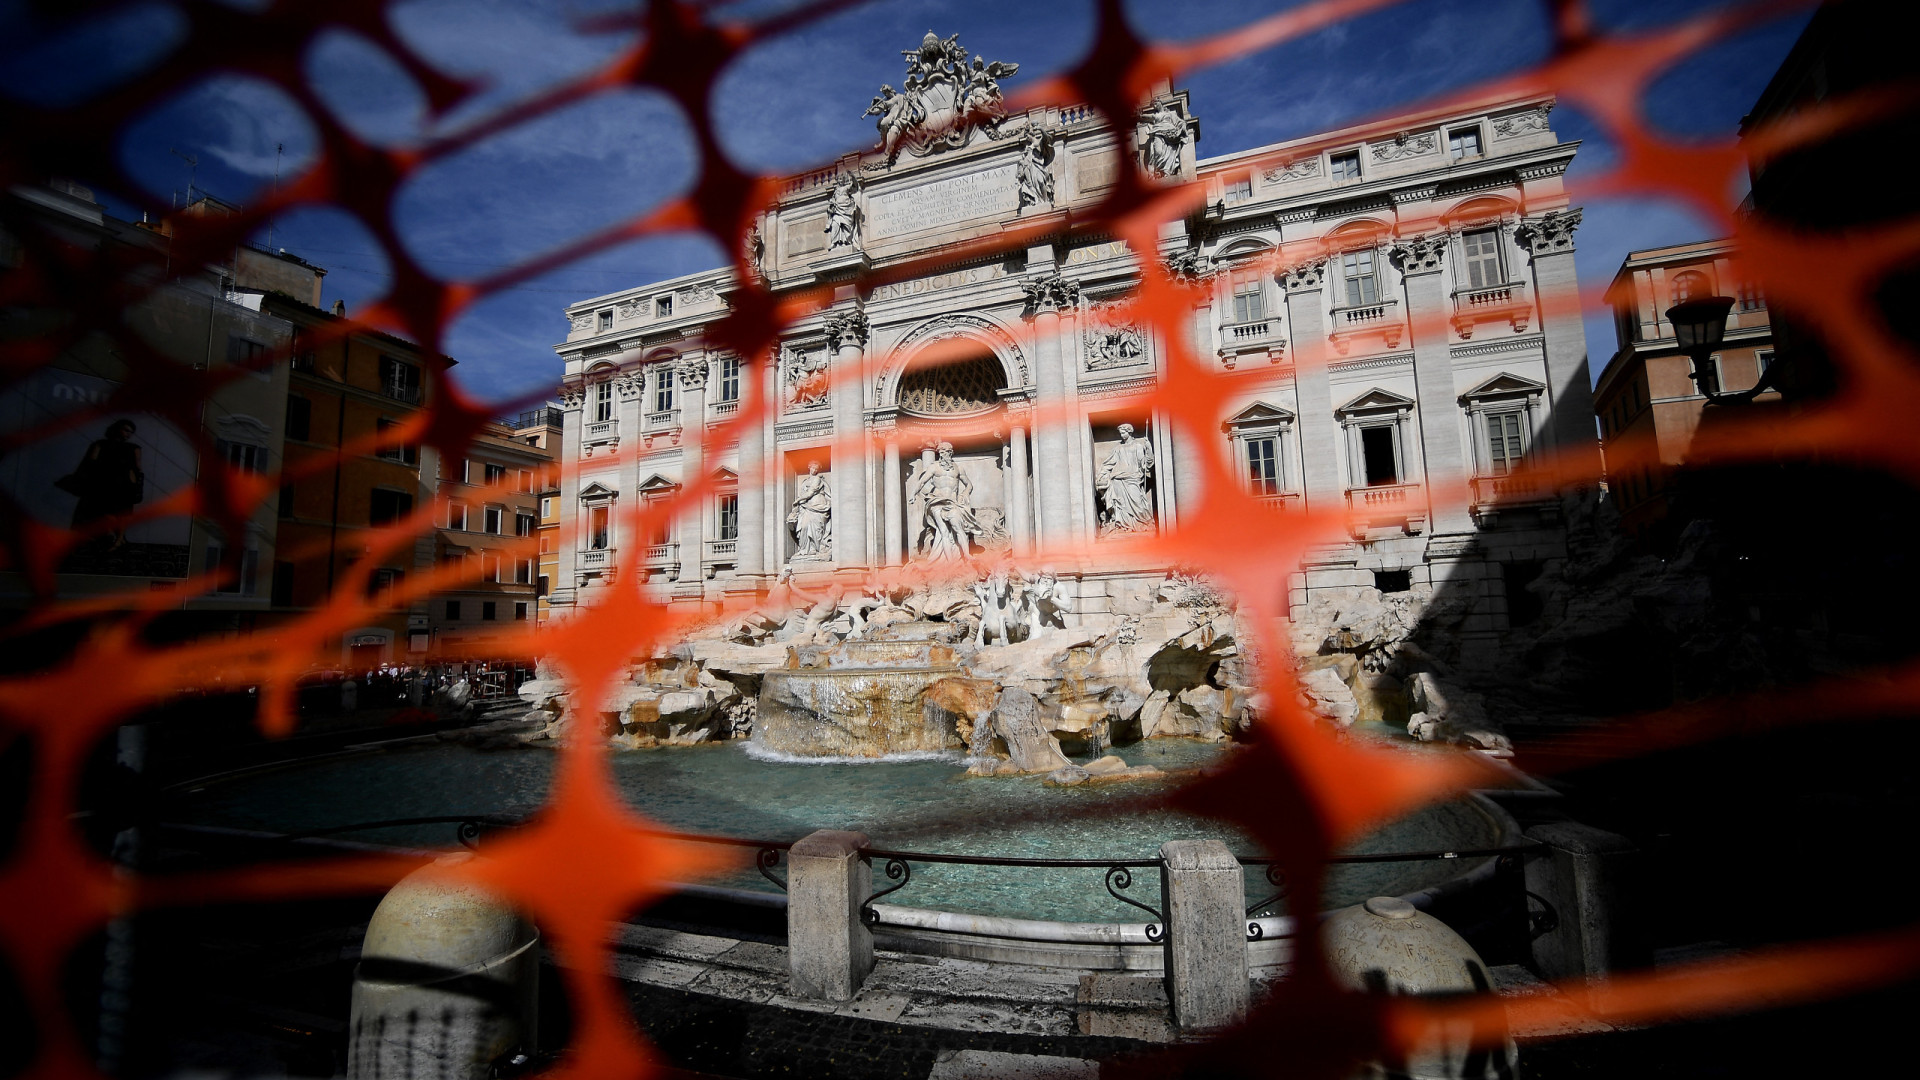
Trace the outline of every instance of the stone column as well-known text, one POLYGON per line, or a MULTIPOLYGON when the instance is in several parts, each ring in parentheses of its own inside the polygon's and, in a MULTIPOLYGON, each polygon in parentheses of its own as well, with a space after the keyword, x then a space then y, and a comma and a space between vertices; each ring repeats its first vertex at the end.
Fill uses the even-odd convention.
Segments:
POLYGON ((886 440, 883 476, 883 494, 885 566, 896 567, 903 564, 902 477, 898 436, 890 434, 886 440))
POLYGON ((1514 236, 1531 254, 1535 294, 1540 304, 1548 374, 1550 415, 1546 425, 1562 468, 1595 477, 1600 467, 1594 426, 1592 389, 1574 265, 1573 232, 1581 222, 1581 210, 1548 213, 1543 218, 1520 225, 1514 236))
POLYGON ((1015 423, 1011 428, 1009 435, 1010 473, 1007 498, 1009 532, 1012 538, 1012 549, 1015 555, 1023 556, 1031 554, 1033 548, 1030 515, 1030 492, 1027 441, 1025 427, 1015 423))
POLYGON ((550 582, 549 603, 555 607, 571 606, 575 601, 577 552, 580 545, 578 489, 578 464, 584 430, 583 407, 585 400, 584 386, 564 386, 560 392, 563 415, 559 457, 559 472, 562 480, 559 492, 559 523, 556 531, 557 563, 554 580, 550 582))
POLYGON ((1409 312, 1415 367, 1416 407, 1420 425, 1423 484, 1436 534, 1472 532, 1468 470, 1461 440, 1461 423, 1451 355, 1448 301, 1443 270, 1447 239, 1444 233, 1414 238, 1393 246, 1388 255, 1402 271, 1409 312))
POLYGON ((1345 487, 1337 470, 1336 440, 1341 436, 1334 414, 1327 361, 1328 343, 1322 292, 1327 263, 1323 258, 1294 267, 1281 275, 1295 360, 1296 397, 1298 402, 1304 503, 1310 511, 1333 512, 1343 510, 1345 487))
MULTIPOLYGON (((691 489, 705 478, 705 441, 707 422, 705 407, 705 390, 708 374, 708 361, 704 353, 683 358, 676 369, 683 428, 681 442, 683 491, 691 489)), ((705 581, 704 550, 707 498, 703 496, 682 507, 676 531, 679 548, 679 582, 700 584, 705 581)))
POLYGON ((1168 841, 1161 846, 1163 911, 1166 919, 1166 988, 1176 1024, 1185 1032, 1228 1028, 1245 1020, 1250 998, 1243 873, 1239 862, 1219 840, 1168 841))
MULTIPOLYGON (((740 480, 738 488, 739 510, 736 556, 736 577, 754 582, 767 573, 764 554, 765 492, 771 478, 770 457, 767 453, 764 420, 756 418, 741 425, 739 432, 738 473, 740 480)), ((760 366, 750 358, 742 357, 741 383, 745 392, 739 407, 743 413, 764 399, 764 381, 760 366)))
POLYGON ((788 939, 792 993, 795 997, 844 1002, 855 996, 874 964, 872 936, 860 914, 871 893, 871 866, 861 856, 870 841, 863 833, 821 829, 793 844, 788 854, 788 939))
POLYGON ((835 445, 831 471, 834 564, 838 569, 860 569, 869 566, 867 515, 868 502, 863 355, 869 329, 865 315, 857 306, 829 313, 825 322, 826 337, 834 350, 832 406, 834 419, 835 445))
POLYGON ((1044 414, 1035 424, 1037 508, 1036 535, 1040 551, 1075 541, 1072 524, 1069 459, 1080 450, 1069 438, 1064 363, 1060 339, 1060 311, 1077 304, 1078 284, 1057 273, 1022 282, 1028 301, 1028 312, 1034 331, 1036 359, 1036 409, 1044 414))

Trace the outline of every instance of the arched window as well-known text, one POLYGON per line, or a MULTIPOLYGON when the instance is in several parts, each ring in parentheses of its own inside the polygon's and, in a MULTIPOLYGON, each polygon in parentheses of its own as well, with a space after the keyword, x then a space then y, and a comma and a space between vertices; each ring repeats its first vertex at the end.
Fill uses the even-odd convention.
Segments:
POLYGON ((1679 274, 1674 280, 1672 288, 1672 302, 1677 304, 1709 295, 1709 289, 1706 277, 1702 274, 1690 271, 1679 274))
POLYGON ((999 405, 998 391, 1006 386, 1005 372, 998 360, 989 353, 945 362, 931 363, 911 368, 899 380, 898 401, 901 411, 929 416, 964 415, 986 411, 999 405))

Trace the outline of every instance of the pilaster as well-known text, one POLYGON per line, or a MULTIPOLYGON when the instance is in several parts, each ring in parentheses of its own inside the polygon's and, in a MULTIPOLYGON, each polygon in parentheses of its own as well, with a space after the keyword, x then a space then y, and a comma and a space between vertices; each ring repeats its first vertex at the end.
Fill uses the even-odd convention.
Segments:
POLYGON ((1060 334, 1060 312, 1078 303, 1078 284, 1055 272, 1023 282, 1035 343, 1036 408, 1039 414, 1034 435, 1037 458, 1035 473, 1038 508, 1037 535, 1041 550, 1074 540, 1069 459, 1078 449, 1067 436, 1067 383, 1060 334))
POLYGON ((1471 532, 1470 496, 1449 338, 1449 303, 1443 272, 1447 243, 1444 233, 1413 238, 1394 245, 1388 256, 1402 270, 1414 351, 1416 409, 1419 415, 1425 492, 1435 530, 1440 533, 1471 532))
POLYGON ((1295 350, 1295 380, 1305 506, 1316 513, 1340 510, 1345 491, 1337 467, 1336 445, 1340 435, 1334 412, 1327 361, 1328 343, 1323 294, 1327 260, 1318 258, 1285 271, 1279 276, 1286 298, 1288 323, 1295 350))
POLYGON ((1587 348, 1575 274, 1573 233, 1581 221, 1580 209, 1550 213, 1537 220, 1522 223, 1515 235, 1531 256, 1535 292, 1540 304, 1548 374, 1548 426, 1561 467, 1576 475, 1597 476, 1599 468, 1593 418, 1592 384, 1588 369, 1587 348))
POLYGON ((869 335, 869 324, 858 302, 829 314, 825 321, 826 336, 834 352, 832 402, 836 438, 831 470, 832 498, 833 561, 838 569, 864 569, 870 565, 867 547, 868 463, 864 397, 864 351, 869 335))

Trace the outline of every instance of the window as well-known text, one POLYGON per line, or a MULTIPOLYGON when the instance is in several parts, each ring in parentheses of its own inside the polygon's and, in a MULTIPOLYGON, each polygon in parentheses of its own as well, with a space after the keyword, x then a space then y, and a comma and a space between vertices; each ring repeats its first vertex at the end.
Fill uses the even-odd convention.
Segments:
POLYGON ((1524 627, 1537 621, 1544 612, 1544 598, 1530 587, 1540 576, 1545 566, 1540 561, 1518 561, 1503 564, 1503 583, 1508 612, 1508 622, 1511 627, 1524 627))
POLYGON ((553 539, 549 532, 544 531, 539 535, 538 546, 538 550, 540 554, 547 554, 554 551, 553 539))
POLYGON ((1499 240, 1499 231, 1496 227, 1469 231, 1462 235, 1468 288, 1481 289, 1504 284, 1506 280, 1502 265, 1499 240))
POLYGON ((481 618, 489 622, 497 619, 497 603, 494 601, 483 601, 481 607, 481 618))
POLYGON ((739 535, 739 497, 737 493, 720 495, 718 502, 718 525, 717 538, 721 540, 737 540, 739 535))
POLYGON ((264 344, 229 334, 227 341, 227 360, 229 364, 256 372, 264 373, 268 367, 264 358, 269 349, 264 344))
POLYGON ((405 492, 375 487, 371 492, 369 508, 369 524, 376 526, 384 525, 400 520, 412 512, 412 496, 405 492))
POLYGON ((656 318, 665 318, 673 315, 673 297, 669 295, 656 297, 654 306, 656 318))
POLYGON ((1683 272, 1675 278, 1672 287, 1672 299, 1675 304, 1707 296, 1709 292, 1705 276, 1696 272, 1683 272))
POLYGON ((289 607, 293 605, 295 578, 295 563, 277 560, 274 565, 272 574, 270 603, 276 607, 289 607))
POLYGON ((720 360, 719 400, 723 402, 739 401, 741 386, 740 382, 741 362, 739 358, 728 356, 720 360))
POLYGON ((505 479, 507 471, 505 466, 494 464, 484 464, 484 483, 489 486, 501 485, 505 479))
POLYGON ((540 514, 542 518, 550 518, 555 515, 556 509, 555 505, 557 501, 553 496, 543 497, 540 501, 540 514))
POLYGON ((589 525, 589 548, 593 550, 603 550, 610 547, 610 506, 594 506, 589 509, 588 517, 589 525))
POLYGON ((1231 282, 1233 291, 1233 323, 1238 324, 1257 322, 1265 318, 1264 304, 1263 273, 1257 270, 1251 271, 1237 271, 1232 274, 1231 282))
POLYGON ((1363 458, 1365 484, 1369 487, 1393 485, 1399 483, 1399 473, 1396 441, 1394 428, 1389 425, 1371 425, 1360 429, 1360 440, 1363 458))
POLYGON ((1257 496, 1272 496, 1280 494, 1278 440, 1275 435, 1248 439, 1246 443, 1250 490, 1257 496))
POLYGON ((456 500, 450 500, 448 506, 448 526, 450 530, 464 531, 468 530, 468 506, 463 502, 456 500))
POLYGON ((1383 593, 1394 593, 1411 591, 1411 570, 1402 569, 1400 570, 1378 570, 1374 572, 1375 589, 1383 593))
POLYGON ((501 534, 503 530, 504 510, 501 506, 485 506, 483 531, 488 534, 497 535, 501 534))
POLYGON ((1489 452, 1489 468, 1492 475, 1505 475, 1520 467, 1523 455, 1522 429, 1524 415, 1517 411, 1487 413, 1485 420, 1489 452))
POLYGON ((514 603, 515 612, 514 616, 516 621, 525 621, 528 617, 528 604, 523 601, 514 603))
POLYGON ((444 617, 448 620, 457 620, 461 618, 461 601, 457 600, 449 600, 445 602, 444 611, 444 617))
POLYGON ((1251 174, 1243 174, 1237 177, 1229 178, 1224 185, 1223 197, 1225 202, 1230 204, 1248 200, 1252 194, 1252 187, 1251 174))
POLYGON ((1742 312, 1761 310, 1765 307, 1764 297, 1756 284, 1749 282, 1744 282, 1738 287, 1737 309, 1742 312))
POLYGON ((296 328, 292 333, 291 344, 291 367, 293 371, 313 372, 316 366, 316 354, 312 345, 311 335, 305 330, 296 328))
POLYGON ((613 328, 613 312, 610 308, 597 312, 597 331, 604 334, 613 328))
POLYGON ((207 544, 205 569, 210 573, 217 573, 225 575, 212 592, 219 594, 255 596, 259 553, 257 549, 246 549, 239 554, 237 568, 224 564, 229 555, 224 543, 211 541, 207 544))
POLYGON ((418 447, 411 445, 388 444, 386 432, 397 425, 396 421, 384 417, 377 420, 377 432, 380 440, 375 452, 377 457, 409 465, 418 465, 418 447))
POLYGON ((1450 131, 1448 138, 1450 160, 1458 161, 1481 154, 1480 134, 1477 126, 1450 131))
POLYGON ((1358 150, 1334 154, 1329 159, 1331 178, 1337 183, 1347 182, 1360 179, 1360 154, 1358 150))
POLYGON ((666 412, 674 409, 674 398, 675 380, 673 366, 666 364, 656 366, 655 404, 653 412, 666 412))
POLYGON ((1764 375, 1774 360, 1774 350, 1758 350, 1755 355, 1758 374, 1764 375))
POLYGON ((1341 259, 1342 275, 1345 282, 1347 306, 1352 307, 1372 306, 1380 301, 1376 271, 1375 253, 1371 250, 1345 253, 1341 259))
POLYGON ((534 562, 529 559, 517 559, 514 563, 514 584, 528 585, 533 583, 534 562))
POLYGON ((390 398, 411 403, 420 401, 420 369, 416 365, 383 355, 380 359, 380 373, 382 392, 390 398))
POLYGON ((310 439, 311 427, 311 400, 294 394, 287 399, 286 428, 286 438, 304 441, 310 439))
POLYGON ((294 505, 296 485, 292 484, 283 484, 280 489, 277 507, 280 519, 288 519, 295 516, 294 505))
POLYGON ((255 474, 264 473, 267 469, 267 449, 262 446, 224 439, 220 439, 215 442, 218 453, 237 471, 255 474))
POLYGON ((536 595, 542 597, 547 596, 549 592, 550 580, 547 575, 540 575, 537 580, 536 589, 536 595))
POLYGON ((531 470, 522 469, 517 471, 516 482, 516 491, 523 493, 531 493, 533 489, 533 474, 531 470))
POLYGON ((497 554, 482 552, 480 556, 480 581, 497 583, 501 581, 501 571, 502 561, 497 554))
POLYGON ((515 535, 521 537, 533 536, 537 523, 535 517, 530 514, 516 513, 516 528, 515 535))

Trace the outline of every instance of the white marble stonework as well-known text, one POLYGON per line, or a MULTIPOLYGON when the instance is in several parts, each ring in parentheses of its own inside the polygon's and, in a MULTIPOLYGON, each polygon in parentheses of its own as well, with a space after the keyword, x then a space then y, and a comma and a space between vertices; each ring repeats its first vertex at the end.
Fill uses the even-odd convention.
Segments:
POLYGON ((1288 583, 1296 612, 1323 592, 1399 582, 1464 598, 1466 635, 1506 628, 1505 563, 1535 564, 1565 554, 1559 497, 1530 481, 1523 465, 1548 450, 1579 464, 1594 453, 1592 406, 1572 267, 1579 217, 1560 180, 1577 147, 1554 135, 1549 98, 1515 98, 1411 116, 1211 158, 1197 156, 1200 127, 1187 93, 1163 86, 1119 132, 1083 105, 1005 113, 1001 84, 1017 77, 1017 63, 976 59, 957 39, 929 35, 867 109, 877 124, 874 148, 789 180, 751 232, 749 265, 775 294, 831 291, 834 304, 788 328, 774 364, 732 356, 709 335, 737 284, 727 268, 655 282, 567 306, 563 386, 567 470, 554 610, 591 603, 621 567, 633 566, 657 600, 708 605, 767 593, 789 571, 801 582, 929 560, 988 563, 1002 551, 1052 562, 1068 624, 1102 626, 1165 576, 1152 557, 1102 554, 1181 525, 1199 499, 1206 455, 1221 455, 1238 484, 1273 505, 1353 512, 1348 540, 1319 552, 1288 583), (1195 183, 1206 193, 1205 211, 1165 225, 1153 252, 1078 227, 1123 168, 1154 184, 1195 183), (1163 410, 1170 333, 1230 382, 1233 397, 1214 432, 1175 432, 1163 410), (1149 259, 1194 288, 1200 298, 1185 326, 1145 326, 1125 309, 1149 259), (622 512, 597 534, 593 510, 667 498, 704 479, 706 503, 636 537, 622 512), (864 274, 1038 224, 1033 240, 868 288, 864 274), (771 416, 699 451, 700 435, 761 394, 775 400, 771 416), (1035 425, 1035 414, 1068 416, 1065 424, 1035 425))

